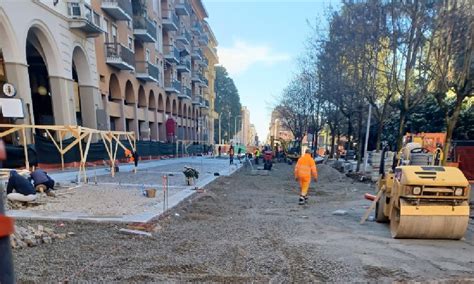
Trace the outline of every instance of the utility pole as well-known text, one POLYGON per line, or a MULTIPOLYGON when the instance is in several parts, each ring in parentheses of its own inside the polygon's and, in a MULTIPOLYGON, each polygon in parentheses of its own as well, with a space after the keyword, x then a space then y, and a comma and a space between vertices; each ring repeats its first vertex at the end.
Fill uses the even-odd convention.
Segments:
POLYGON ((237 122, 237 118, 240 117, 241 117, 241 115, 237 115, 239 116, 234 117, 234 137, 236 137, 237 133, 237 126, 236 128, 237 123, 235 122, 237 122))
POLYGON ((219 137, 218 135, 219 139, 218 144, 221 144, 222 143, 221 134, 221 114, 220 112, 218 117, 219 121, 219 126, 218 124, 219 130, 218 129, 219 133, 219 137))
POLYGON ((371 120, 371 109, 372 107, 370 103, 369 105, 369 111, 367 121, 367 125, 365 141, 364 150, 364 173, 366 173, 368 160, 368 155, 367 151, 369 135, 371 120))

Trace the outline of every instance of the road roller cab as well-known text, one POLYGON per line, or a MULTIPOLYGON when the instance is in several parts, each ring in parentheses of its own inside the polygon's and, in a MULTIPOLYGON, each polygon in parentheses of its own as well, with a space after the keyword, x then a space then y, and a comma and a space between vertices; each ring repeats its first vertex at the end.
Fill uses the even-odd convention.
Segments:
POLYGON ((395 169, 394 173, 390 173, 380 180, 379 189, 383 191, 378 201, 376 211, 376 218, 378 222, 389 221, 393 238, 418 238, 441 239, 461 239, 467 229, 469 218, 469 201, 470 189, 469 182, 458 168, 438 166, 400 166, 395 169))

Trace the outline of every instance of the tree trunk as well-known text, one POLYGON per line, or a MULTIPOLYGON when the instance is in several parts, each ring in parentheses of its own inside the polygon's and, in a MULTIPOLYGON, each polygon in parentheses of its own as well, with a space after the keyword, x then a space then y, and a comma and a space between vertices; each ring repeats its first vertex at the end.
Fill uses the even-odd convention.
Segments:
POLYGON ((380 152, 381 148, 381 139, 383 131, 386 113, 387 104, 386 106, 386 103, 383 107, 382 112, 379 119, 378 124, 376 136, 376 151, 377 153, 380 152))
POLYGON ((351 117, 349 115, 348 120, 348 132, 347 134, 348 138, 347 136, 348 145, 347 150, 351 150, 351 148, 352 138, 351 140, 352 132, 353 129, 351 117))
POLYGON ((463 99, 457 99, 455 107, 451 116, 447 115, 446 116, 446 123, 447 127, 446 134, 446 139, 445 144, 443 150, 443 159, 442 163, 443 165, 446 163, 449 153, 451 145, 451 141, 455 126, 456 126, 461 110, 463 99))
POLYGON ((400 113, 399 128, 397 140, 397 146, 396 151, 399 151, 402 147, 404 132, 406 121, 406 112, 405 110, 401 110, 400 113))
POLYGON ((357 161, 357 165, 356 172, 359 172, 360 168, 361 160, 363 149, 362 129, 363 127, 362 122, 363 124, 363 118, 362 109, 360 109, 358 116, 358 141, 357 145, 358 145, 357 161))
POLYGON ((335 130, 334 132, 332 128, 331 131, 331 144, 330 157, 331 159, 334 158, 334 153, 335 143, 336 135, 335 130))

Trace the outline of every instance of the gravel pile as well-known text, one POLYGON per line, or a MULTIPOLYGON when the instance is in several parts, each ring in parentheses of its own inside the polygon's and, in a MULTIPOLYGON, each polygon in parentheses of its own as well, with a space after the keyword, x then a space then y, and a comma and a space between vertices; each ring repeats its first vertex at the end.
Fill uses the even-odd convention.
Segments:
POLYGON ((339 182, 343 181, 346 177, 345 175, 334 168, 328 165, 323 164, 319 164, 317 165, 319 181, 324 183, 331 182, 339 182))
POLYGON ((29 247, 33 247, 42 244, 52 244, 53 240, 60 239, 60 240, 65 239, 69 236, 75 235, 73 232, 66 233, 55 233, 55 231, 49 228, 39 225, 36 227, 29 226, 23 227, 15 224, 15 232, 10 238, 11 247, 14 249, 20 249, 29 247))

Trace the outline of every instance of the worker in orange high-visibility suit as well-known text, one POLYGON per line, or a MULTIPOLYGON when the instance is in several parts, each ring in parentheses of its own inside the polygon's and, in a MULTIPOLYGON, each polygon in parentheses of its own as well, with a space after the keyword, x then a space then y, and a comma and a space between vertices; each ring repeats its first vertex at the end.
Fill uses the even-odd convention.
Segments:
POLYGON ((294 171, 296 181, 299 181, 301 190, 300 193, 299 204, 304 205, 307 201, 307 195, 311 180, 311 177, 313 177, 314 181, 317 182, 318 175, 316 165, 314 160, 311 155, 311 150, 307 149, 302 157, 299 158, 294 171))

